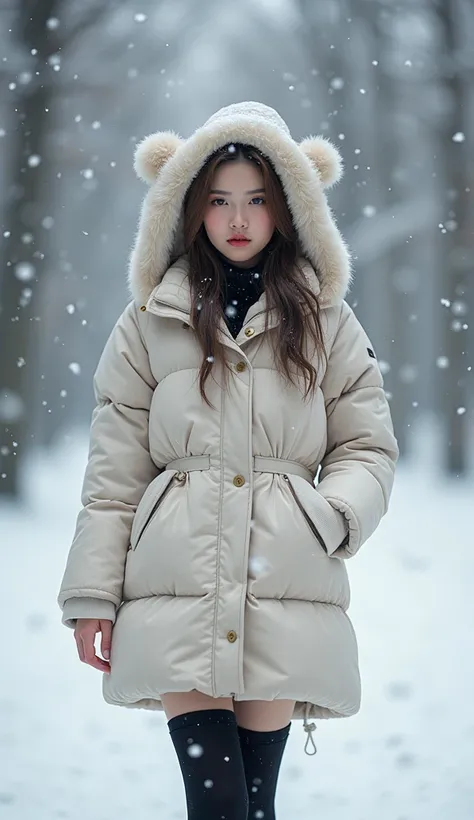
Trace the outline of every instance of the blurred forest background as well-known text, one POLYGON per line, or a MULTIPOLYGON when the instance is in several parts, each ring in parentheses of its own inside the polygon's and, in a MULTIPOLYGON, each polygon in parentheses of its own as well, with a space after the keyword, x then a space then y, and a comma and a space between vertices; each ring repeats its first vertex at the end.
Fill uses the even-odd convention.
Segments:
POLYGON ((145 190, 132 169, 135 144, 152 131, 171 129, 186 137, 219 107, 244 99, 258 100, 276 108, 288 123, 295 139, 318 133, 329 137, 341 149, 346 169, 344 179, 330 194, 330 203, 353 252, 355 281, 348 299, 370 335, 381 363, 402 455, 408 455, 423 424, 434 423, 438 433, 440 467, 449 476, 463 478, 473 467, 472 301, 473 233, 474 2, 468 0, 242 0, 236 4, 218 0, 160 0, 137 2, 99 0, 0 0, 0 212, 0 495, 21 496, 22 468, 32 448, 49 448, 79 427, 88 427, 93 403, 92 376, 105 339, 129 298, 126 283, 128 258, 145 190))

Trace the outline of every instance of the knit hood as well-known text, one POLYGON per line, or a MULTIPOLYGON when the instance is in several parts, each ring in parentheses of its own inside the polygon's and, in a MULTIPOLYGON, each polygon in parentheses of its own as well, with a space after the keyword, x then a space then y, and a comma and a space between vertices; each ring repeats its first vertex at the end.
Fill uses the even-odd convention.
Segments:
POLYGON ((257 102, 240 102, 220 109, 186 140, 172 131, 157 132, 146 137, 137 145, 134 161, 135 172, 150 188, 143 203, 135 243, 131 253, 128 278, 131 295, 137 303, 145 303, 172 263, 185 252, 183 241, 183 204, 187 190, 210 155, 227 144, 239 142, 254 145, 271 161, 282 184, 299 238, 300 254, 308 259, 319 279, 321 307, 328 307, 343 301, 351 281, 350 257, 345 242, 337 227, 324 191, 342 177, 342 160, 335 146, 326 138, 309 136, 298 144, 292 137, 286 123, 274 109, 257 102))

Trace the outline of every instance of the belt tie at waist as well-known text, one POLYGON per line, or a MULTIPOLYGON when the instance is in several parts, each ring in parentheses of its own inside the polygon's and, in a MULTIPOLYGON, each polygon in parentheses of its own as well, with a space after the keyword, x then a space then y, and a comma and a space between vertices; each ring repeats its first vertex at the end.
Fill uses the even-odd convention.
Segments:
MULTIPOLYGON (((303 465, 295 461, 270 457, 253 456, 253 471, 258 472, 264 472, 284 474, 287 473, 298 475, 312 483, 314 477, 311 471, 303 465)), ((166 469, 175 469, 184 472, 198 470, 206 470, 210 469, 210 454, 204 454, 179 458, 172 461, 166 466, 166 469)))

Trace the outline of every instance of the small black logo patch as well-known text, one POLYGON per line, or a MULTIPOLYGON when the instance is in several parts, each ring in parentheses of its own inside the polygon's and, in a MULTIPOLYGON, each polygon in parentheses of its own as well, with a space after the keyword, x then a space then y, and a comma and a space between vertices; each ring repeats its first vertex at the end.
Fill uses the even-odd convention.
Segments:
POLYGON ((367 348, 368 352, 370 357, 375 358, 376 358, 375 354, 373 350, 369 348, 367 348))

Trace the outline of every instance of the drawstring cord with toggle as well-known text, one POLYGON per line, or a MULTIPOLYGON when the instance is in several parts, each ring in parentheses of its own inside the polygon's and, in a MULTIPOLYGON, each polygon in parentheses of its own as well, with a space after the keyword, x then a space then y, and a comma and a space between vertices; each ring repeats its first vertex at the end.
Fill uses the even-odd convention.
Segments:
POLYGON ((312 734, 317 728, 315 722, 308 723, 308 717, 310 709, 310 703, 306 701, 303 729, 308 735, 305 745, 304 750, 308 755, 313 755, 317 753, 317 748, 314 741, 312 734), (311 742, 314 751, 308 751, 308 746, 311 742))
POLYGON ((317 753, 317 748, 314 741, 312 733, 317 729, 315 722, 308 723, 308 719, 310 708, 310 703, 306 701, 305 710, 303 730, 308 734, 304 749, 305 753, 309 755, 313 755, 317 753), (308 751, 308 747, 311 742, 314 751, 308 751))

